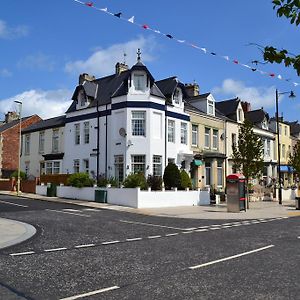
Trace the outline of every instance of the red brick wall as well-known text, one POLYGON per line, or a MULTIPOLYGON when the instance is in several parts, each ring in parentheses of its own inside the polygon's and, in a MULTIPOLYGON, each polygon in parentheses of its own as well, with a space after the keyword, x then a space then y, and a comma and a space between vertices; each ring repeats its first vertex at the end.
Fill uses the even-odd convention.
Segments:
POLYGON ((13 191, 13 187, 15 183, 15 180, 14 179, 10 179, 8 180, 0 180, 0 190, 7 191, 13 191))
MULTIPOLYGON (((11 128, 10 128, 2 133, 3 140, 2 161, 2 173, 3 171, 4 170, 17 170, 18 168, 19 154, 19 124, 17 124, 17 125, 11 128)), ((40 121, 41 119, 39 116, 35 115, 27 119, 22 121, 21 127, 24 129, 31 125, 40 121)))

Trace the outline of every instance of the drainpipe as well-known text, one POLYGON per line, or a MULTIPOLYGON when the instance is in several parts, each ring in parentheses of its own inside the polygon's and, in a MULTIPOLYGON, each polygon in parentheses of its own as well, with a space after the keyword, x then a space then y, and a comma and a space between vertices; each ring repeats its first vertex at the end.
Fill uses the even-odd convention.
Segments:
POLYGON ((99 119, 99 102, 97 100, 98 89, 98 85, 97 83, 95 94, 95 99, 97 102, 97 107, 96 105, 97 113, 97 148, 96 165, 96 170, 97 174, 96 175, 97 183, 98 185, 99 177, 99 147, 100 143, 99 138, 100 127, 99 129, 100 124, 99 119))
POLYGON ((108 141, 108 118, 107 103, 106 106, 106 145, 105 150, 106 148, 105 153, 105 177, 107 180, 107 156, 108 158, 107 154, 108 144, 107 145, 108 141))

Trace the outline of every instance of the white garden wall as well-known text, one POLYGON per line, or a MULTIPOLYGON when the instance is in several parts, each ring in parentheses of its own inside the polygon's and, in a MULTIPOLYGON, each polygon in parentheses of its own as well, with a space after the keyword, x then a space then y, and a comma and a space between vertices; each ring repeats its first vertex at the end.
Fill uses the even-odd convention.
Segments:
MULTIPOLYGON (((190 191, 141 191, 140 188, 106 188, 107 192, 107 202, 110 204, 118 205, 136 208, 147 208, 170 207, 182 206, 205 205, 210 205, 210 198, 209 191, 192 190, 190 191)), ((76 188, 68 186, 57 186, 57 197, 63 198, 94 201, 95 197, 95 190, 101 190, 101 188, 90 187, 80 188, 76 188)), ((36 186, 36 194, 43 195, 47 195, 47 186, 36 186)))

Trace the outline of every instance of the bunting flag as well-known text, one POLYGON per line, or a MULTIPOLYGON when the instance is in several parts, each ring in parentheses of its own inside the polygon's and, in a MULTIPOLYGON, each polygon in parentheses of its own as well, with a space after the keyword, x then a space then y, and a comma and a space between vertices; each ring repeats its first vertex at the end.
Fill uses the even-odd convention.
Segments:
MULTIPOLYGON (((222 58, 226 61, 240 66, 248 69, 254 72, 260 73, 261 75, 280 80, 288 82, 296 87, 300 85, 298 84, 300 83, 291 81, 291 79, 287 79, 283 78, 280 74, 276 74, 272 72, 266 72, 255 67, 250 66, 247 64, 241 63, 238 59, 234 58, 235 59, 230 59, 230 57, 226 55, 218 55, 216 52, 208 50, 207 48, 198 46, 194 43, 191 43, 183 39, 178 39, 173 35, 164 33, 157 29, 152 29, 149 25, 145 24, 140 24, 135 21, 135 17, 133 16, 129 19, 122 17, 122 12, 113 13, 109 12, 107 8, 97 8, 93 2, 85 2, 78 0, 72 0, 87 7, 92 8, 123 20, 139 27, 145 30, 149 30, 153 32, 164 36, 169 39, 171 39, 179 43, 184 44, 193 48, 201 51, 206 54, 222 58)), ((251 62, 254 63, 255 61, 251 62)))

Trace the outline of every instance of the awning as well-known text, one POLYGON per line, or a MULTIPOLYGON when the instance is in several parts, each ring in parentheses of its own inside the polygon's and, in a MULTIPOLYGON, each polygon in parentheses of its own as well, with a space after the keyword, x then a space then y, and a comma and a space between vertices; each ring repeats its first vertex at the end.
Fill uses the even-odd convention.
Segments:
POLYGON ((49 154, 45 154, 41 156, 43 156, 45 161, 52 160, 59 160, 63 159, 64 155, 64 153, 53 153, 49 154))
POLYGON ((194 159, 194 161, 193 161, 195 166, 199 166, 203 165, 203 161, 202 160, 194 159))

